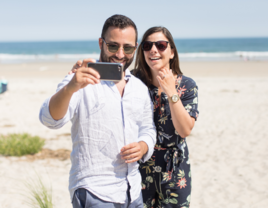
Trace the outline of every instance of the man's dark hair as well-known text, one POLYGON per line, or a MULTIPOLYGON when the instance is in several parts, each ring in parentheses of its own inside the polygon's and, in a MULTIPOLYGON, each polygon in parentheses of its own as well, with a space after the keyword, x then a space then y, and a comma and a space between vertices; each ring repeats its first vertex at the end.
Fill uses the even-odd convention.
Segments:
POLYGON ((105 22, 102 31, 101 36, 103 39, 109 27, 116 27, 122 29, 126 28, 130 26, 134 28, 135 30, 136 35, 136 39, 135 42, 137 42, 137 37, 138 35, 137 28, 134 22, 129 18, 123 15, 119 15, 117 14, 108 18, 105 22))

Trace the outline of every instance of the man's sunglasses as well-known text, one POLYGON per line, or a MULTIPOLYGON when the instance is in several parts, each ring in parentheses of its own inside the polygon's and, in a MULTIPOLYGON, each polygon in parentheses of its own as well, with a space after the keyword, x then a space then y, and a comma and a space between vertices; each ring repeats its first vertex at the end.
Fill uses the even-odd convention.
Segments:
POLYGON ((145 51, 150 51, 154 43, 156 47, 159 51, 165 51, 167 47, 169 42, 167 41, 160 41, 154 42, 148 41, 144 41, 142 44, 142 50, 145 51))
MULTIPOLYGON (((105 43, 107 45, 108 51, 112 53, 116 53, 119 50, 120 46, 116 44, 112 43, 106 43, 106 42, 103 37, 102 39, 105 43)), ((123 46, 123 50, 125 54, 131 54, 135 51, 136 47, 137 46, 123 46)))

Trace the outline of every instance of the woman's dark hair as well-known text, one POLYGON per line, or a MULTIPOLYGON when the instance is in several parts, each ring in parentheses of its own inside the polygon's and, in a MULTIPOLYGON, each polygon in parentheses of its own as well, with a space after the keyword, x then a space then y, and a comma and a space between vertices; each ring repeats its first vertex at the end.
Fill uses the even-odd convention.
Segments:
POLYGON ((130 26, 134 28, 136 34, 136 38, 135 42, 137 42, 137 37, 138 35, 137 28, 134 22, 129 18, 123 15, 116 14, 108 18, 105 22, 103 26, 102 32, 101 35, 102 38, 105 38, 105 35, 109 27, 114 27, 122 29, 124 29, 130 26))
POLYGON ((159 26, 156 27, 153 27, 148 29, 145 33, 137 50, 137 52, 135 64, 135 68, 133 72, 134 75, 138 77, 148 86, 153 83, 152 82, 152 74, 150 68, 146 62, 142 48, 143 41, 144 42, 147 38, 147 37, 153 34, 158 32, 162 32, 168 40, 171 48, 172 49, 174 50, 174 55, 173 59, 170 59, 170 67, 172 70, 173 74, 177 75, 182 73, 179 66, 179 58, 177 50, 175 45, 174 40, 171 34, 168 30, 167 28, 159 26))

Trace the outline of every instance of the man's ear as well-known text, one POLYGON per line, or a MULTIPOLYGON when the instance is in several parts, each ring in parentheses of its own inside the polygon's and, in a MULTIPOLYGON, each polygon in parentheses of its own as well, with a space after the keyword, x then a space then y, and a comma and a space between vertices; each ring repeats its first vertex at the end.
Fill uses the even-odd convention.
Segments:
POLYGON ((136 46, 135 52, 137 49, 139 44, 138 43, 137 41, 136 46))
POLYGON ((102 48, 103 39, 101 38, 99 38, 99 45, 100 51, 102 48))

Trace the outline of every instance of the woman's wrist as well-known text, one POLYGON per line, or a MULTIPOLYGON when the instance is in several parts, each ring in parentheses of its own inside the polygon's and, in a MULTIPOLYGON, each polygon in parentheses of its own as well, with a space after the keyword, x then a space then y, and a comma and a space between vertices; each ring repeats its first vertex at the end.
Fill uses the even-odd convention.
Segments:
POLYGON ((169 99, 171 97, 175 94, 177 94, 177 90, 175 88, 174 90, 168 91, 166 94, 169 99))

